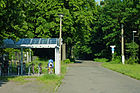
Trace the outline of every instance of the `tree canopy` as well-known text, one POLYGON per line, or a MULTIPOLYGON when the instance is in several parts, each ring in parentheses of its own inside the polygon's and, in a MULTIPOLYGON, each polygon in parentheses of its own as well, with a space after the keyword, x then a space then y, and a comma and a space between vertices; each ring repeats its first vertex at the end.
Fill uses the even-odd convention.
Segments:
POLYGON ((132 43, 132 35, 134 30, 137 31, 135 39, 135 42, 140 45, 140 30, 139 32, 140 24, 140 4, 139 0, 105 0, 98 4, 93 0, 1 0, 0 3, 0 38, 2 42, 2 39, 10 38, 15 40, 19 40, 19 38, 59 38, 59 23, 60 19, 58 15, 63 14, 64 15, 63 20, 62 30, 63 42, 67 44, 67 58, 73 56, 77 58, 93 59, 95 57, 102 57, 111 58, 111 52, 110 45, 116 45, 116 53, 119 57, 121 54, 121 24, 125 25, 124 26, 125 36, 125 43, 132 43))

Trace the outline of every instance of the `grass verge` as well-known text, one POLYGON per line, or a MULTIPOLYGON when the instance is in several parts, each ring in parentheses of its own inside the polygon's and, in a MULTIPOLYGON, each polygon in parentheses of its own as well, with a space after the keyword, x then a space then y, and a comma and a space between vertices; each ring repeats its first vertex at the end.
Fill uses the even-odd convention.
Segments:
POLYGON ((107 63, 103 63, 102 66, 106 68, 108 68, 112 70, 116 71, 129 76, 138 80, 140 80, 140 64, 136 64, 132 65, 128 64, 122 65, 124 64, 113 64, 107 63))
POLYGON ((93 60, 96 62, 108 62, 109 60, 105 58, 94 58, 93 60))

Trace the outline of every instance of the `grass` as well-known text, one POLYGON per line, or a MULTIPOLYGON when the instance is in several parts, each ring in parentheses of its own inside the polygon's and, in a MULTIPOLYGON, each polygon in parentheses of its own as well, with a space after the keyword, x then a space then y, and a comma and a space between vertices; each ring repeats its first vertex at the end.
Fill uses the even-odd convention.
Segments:
POLYGON ((59 87, 62 82, 61 81, 63 78, 63 76, 59 76, 54 74, 47 75, 49 74, 46 74, 42 76, 37 78, 37 82, 38 80, 41 84, 42 83, 46 84, 44 85, 51 88, 48 89, 52 88, 50 89, 54 92, 56 87, 57 87, 58 85, 59 87))
POLYGON ((97 62, 107 62, 109 60, 105 58, 94 58, 94 61, 97 62))
MULTIPOLYGON (((43 74, 45 72, 47 72, 47 67, 46 69, 48 62, 48 60, 42 59, 37 58, 37 59, 30 63, 27 63, 26 66, 27 68, 26 69, 28 70, 28 66, 32 64, 33 62, 34 66, 35 73, 38 73, 38 64, 41 63, 42 69, 43 74)), ((31 71, 32 73, 32 68, 31 71)), ((55 64, 55 63, 54 62, 54 64, 55 64)), ((27 72, 26 71, 26 73, 27 73, 27 72)))
POLYGON ((140 64, 136 64, 132 65, 128 64, 122 65, 124 64, 113 64, 107 63, 103 63, 102 66, 106 68, 108 68, 112 70, 116 71, 129 76, 136 79, 140 80, 140 64))
POLYGON ((35 76, 2 76, 1 78, 0 76, 0 81, 6 82, 10 81, 15 82, 22 85, 28 82, 30 82, 37 79, 39 77, 35 76))

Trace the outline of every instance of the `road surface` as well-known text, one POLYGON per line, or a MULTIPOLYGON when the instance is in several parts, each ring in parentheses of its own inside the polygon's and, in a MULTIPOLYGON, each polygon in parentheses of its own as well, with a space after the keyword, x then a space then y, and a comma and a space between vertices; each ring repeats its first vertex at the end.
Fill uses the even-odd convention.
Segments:
POLYGON ((91 61, 78 61, 83 63, 79 63, 73 64, 68 67, 68 71, 67 74, 66 74, 61 86, 58 89, 56 93, 140 93, 140 80, 136 80, 124 75, 117 72, 112 71, 107 69, 100 66, 101 63, 99 63, 91 61))

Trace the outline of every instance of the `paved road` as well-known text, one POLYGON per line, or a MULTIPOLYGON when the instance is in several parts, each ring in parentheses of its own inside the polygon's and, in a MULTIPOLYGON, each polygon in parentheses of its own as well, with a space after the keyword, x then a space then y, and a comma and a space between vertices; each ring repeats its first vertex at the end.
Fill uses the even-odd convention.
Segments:
POLYGON ((48 85, 48 84, 40 82, 41 81, 36 80, 36 78, 25 78, 30 81, 26 82, 20 82, 16 81, 18 82, 14 81, 11 80, 6 82, 0 80, 0 93, 53 93, 54 90, 53 87, 48 85))
POLYGON ((58 89, 57 93, 140 93, 140 80, 136 80, 129 77, 113 71, 107 69, 100 66, 100 63, 96 63, 91 61, 82 61, 82 63, 75 64, 70 66, 61 86, 58 89))
POLYGON ((0 88, 0 93, 49 93, 51 92, 47 92, 49 91, 45 84, 43 84, 38 82, 32 81, 34 82, 30 82, 23 84, 10 81, 11 82, 3 82, 3 83, 0 88))

